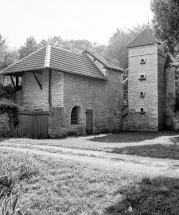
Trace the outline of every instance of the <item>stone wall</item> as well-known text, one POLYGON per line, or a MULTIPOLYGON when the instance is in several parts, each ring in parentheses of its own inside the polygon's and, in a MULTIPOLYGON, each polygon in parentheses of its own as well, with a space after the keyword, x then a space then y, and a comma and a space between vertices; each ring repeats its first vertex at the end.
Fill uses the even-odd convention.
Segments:
POLYGON ((49 127, 48 131, 49 135, 53 138, 58 137, 63 137, 64 135, 77 134, 85 134, 85 129, 83 125, 83 124, 78 125, 70 126, 70 123, 66 123, 65 116, 65 112, 63 107, 50 107, 49 114, 49 127))
POLYGON ((37 75, 37 76, 42 86, 42 91, 40 88, 31 72, 25 72, 22 78, 23 104, 24 109, 28 110, 39 109, 43 109, 44 111, 50 111, 49 122, 49 133, 51 137, 62 136, 67 133, 85 134, 86 130, 86 110, 88 109, 93 110, 93 132, 98 133, 104 131, 118 131, 122 129, 122 114, 123 88, 122 80, 123 78, 122 72, 106 70, 105 74, 108 80, 102 80, 94 78, 56 71, 53 70, 51 76, 51 106, 49 110, 49 71, 47 70, 37 75), (71 111, 74 106, 80 107, 81 113, 80 117, 81 119, 79 125, 71 125, 71 111))
POLYGON ((50 112, 49 125, 49 132, 50 136, 60 136, 64 133, 70 133, 85 134, 86 126, 86 113, 85 115, 87 109, 93 110, 93 132, 98 133, 104 131, 109 131, 118 130, 118 131, 122 129, 122 115, 121 111, 122 107, 122 98, 123 94, 122 87, 122 73, 112 71, 108 71, 106 74, 109 80, 107 81, 88 77, 76 75, 68 73, 64 73, 64 90, 63 88, 64 96, 64 108, 51 108, 50 112), (77 125, 71 125, 71 111, 74 106, 80 107, 81 111, 80 123, 77 125))
POLYGON ((41 73, 43 74, 37 74, 37 76, 39 80, 42 85, 42 91, 36 81, 34 76, 32 72, 25 72, 23 76, 22 77, 22 82, 23 100, 23 105, 26 110, 41 109, 45 110, 43 111, 48 111, 49 109, 48 96, 49 84, 49 72, 50 71, 46 70, 41 73))
MULTIPOLYGON (((42 74, 36 74, 37 77, 42 86, 42 91, 40 88, 32 72, 25 72, 25 73, 22 78, 22 86, 23 104, 20 105, 24 107, 23 108, 27 110, 40 109, 47 111, 49 110, 49 70, 42 70, 42 74)), ((57 107, 63 107, 63 73, 59 71, 53 70, 52 69, 51 76, 51 105, 57 107)), ((19 91, 16 97, 21 96, 19 91)), ((20 101, 18 98, 18 103, 20 103, 20 101)))
MULTIPOLYGON (((156 45, 149 45, 151 46, 146 46, 131 48, 129 50, 129 75, 128 92, 129 110, 129 114, 124 118, 123 125, 123 130, 142 131, 158 131, 158 90, 158 83, 159 79, 158 74, 158 51, 156 45), (140 73, 146 75, 146 80, 139 80, 140 73), (141 57, 142 58, 146 59, 146 63, 142 64, 140 62, 141 57), (145 96, 142 98, 140 96, 140 92, 144 92, 145 96), (140 108, 143 108, 145 113, 141 114, 140 112, 140 108)), ((162 92, 162 88, 160 91, 162 92)))
POLYGON ((54 70, 52 70, 51 77, 51 93, 52 103, 52 107, 62 107, 64 106, 64 102, 63 98, 64 99, 63 95, 64 91, 63 93, 64 85, 63 87, 64 81, 64 77, 63 72, 58 71, 54 70))

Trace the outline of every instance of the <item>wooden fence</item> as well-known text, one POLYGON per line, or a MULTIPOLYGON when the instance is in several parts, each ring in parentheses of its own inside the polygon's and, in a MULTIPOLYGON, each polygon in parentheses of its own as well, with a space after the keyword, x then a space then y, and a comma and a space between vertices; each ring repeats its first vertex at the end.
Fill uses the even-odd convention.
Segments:
POLYGON ((19 123, 18 130, 17 132, 19 137, 40 138, 46 138, 48 135, 48 124, 49 112, 47 111, 20 111, 19 116, 19 123))

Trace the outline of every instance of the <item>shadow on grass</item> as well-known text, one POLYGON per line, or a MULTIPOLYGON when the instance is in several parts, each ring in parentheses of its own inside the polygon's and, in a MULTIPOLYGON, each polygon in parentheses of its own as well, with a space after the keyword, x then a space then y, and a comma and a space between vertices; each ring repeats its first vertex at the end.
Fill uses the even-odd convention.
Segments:
POLYGON ((147 140, 151 140, 162 136, 170 136, 178 134, 174 132, 120 132, 122 133, 110 134, 106 134, 105 136, 99 137, 95 137, 90 139, 90 141, 98 142, 113 143, 121 143, 140 142, 147 140))
POLYGON ((0 136, 0 142, 2 142, 8 139, 6 138, 1 138, 0 136))
POLYGON ((174 144, 166 145, 158 144, 154 144, 152 145, 132 146, 131 146, 120 148, 112 148, 110 152, 110 153, 125 154, 138 156, 156 158, 164 158, 178 160, 179 158, 179 145, 174 144))
POLYGON ((153 179, 145 178, 135 186, 125 190, 121 191, 123 197, 122 201, 110 206, 105 209, 105 215, 132 215, 164 215, 164 214, 168 215, 170 214, 175 215, 179 215, 179 179, 171 178, 158 177, 153 179))
MULTIPOLYGON (((171 137, 170 140, 175 144, 179 144, 179 136, 175 137, 171 137)), ((179 133, 178 132, 178 134, 179 134, 179 133)))

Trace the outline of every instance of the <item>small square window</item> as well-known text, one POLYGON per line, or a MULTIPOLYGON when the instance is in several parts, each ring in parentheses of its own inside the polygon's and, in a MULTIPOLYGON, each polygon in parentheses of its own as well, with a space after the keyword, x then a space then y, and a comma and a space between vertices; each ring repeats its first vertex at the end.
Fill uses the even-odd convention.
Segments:
POLYGON ((139 74, 139 80, 145 80, 146 79, 146 75, 144 73, 140 73, 142 74, 139 74))
POLYGON ((140 60, 140 64, 145 64, 146 63, 146 59, 145 58, 141 58, 140 60))
POLYGON ((145 113, 144 108, 140 108, 140 114, 144 114, 145 113))
POLYGON ((140 98, 144 98, 145 96, 145 92, 140 92, 140 98))

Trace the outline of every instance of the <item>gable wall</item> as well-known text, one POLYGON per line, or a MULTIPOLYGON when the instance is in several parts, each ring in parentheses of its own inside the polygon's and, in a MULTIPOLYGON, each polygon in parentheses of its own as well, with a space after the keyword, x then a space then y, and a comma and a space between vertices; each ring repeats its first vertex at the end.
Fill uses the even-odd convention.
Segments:
POLYGON ((64 133, 72 132, 84 134, 86 129, 86 113, 85 115, 87 109, 93 110, 93 132, 98 133, 103 131, 122 130, 122 112, 121 114, 122 104, 123 88, 122 81, 122 73, 116 72, 108 71, 108 76, 109 80, 107 81, 68 73, 64 73, 64 108, 59 108, 53 109, 54 113, 50 119, 50 125, 49 132, 51 136, 60 136, 64 133), (74 106, 79 106, 81 109, 80 117, 81 117, 79 125, 71 125, 71 111, 74 106), (116 116, 114 113, 114 109, 116 109, 116 116), (57 120, 55 120, 57 115, 59 116, 57 120))
POLYGON ((49 76, 48 71, 43 71, 41 75, 39 73, 37 76, 39 80, 42 85, 42 91, 40 88, 35 79, 35 78, 31 72, 25 72, 23 76, 22 77, 22 82, 23 100, 23 108, 27 109, 28 110, 38 109, 42 109, 46 111, 49 109, 48 100, 48 96, 47 98, 48 92, 48 81, 49 76))
MULTIPOLYGON (((42 85, 42 91, 40 88, 31 72, 25 72, 22 78, 22 82, 23 100, 23 108, 28 110, 41 109, 48 112, 49 108, 49 72, 48 70, 44 70, 41 74, 37 74, 37 77, 42 85)), ((58 107, 62 107, 63 105, 63 73, 58 71, 52 71, 51 80, 51 94, 51 98, 52 106, 58 107)))

